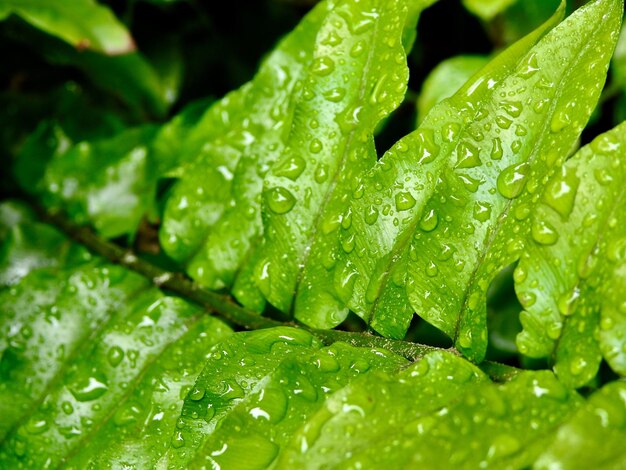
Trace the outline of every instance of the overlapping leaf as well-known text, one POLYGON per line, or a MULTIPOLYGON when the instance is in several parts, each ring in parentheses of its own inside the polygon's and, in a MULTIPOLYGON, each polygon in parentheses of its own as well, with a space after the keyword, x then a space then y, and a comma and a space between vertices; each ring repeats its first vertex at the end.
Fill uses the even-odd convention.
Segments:
POLYGON ((160 239, 165 251, 174 259, 188 265, 187 272, 202 284, 214 288, 232 284, 234 275, 261 231, 260 198, 263 176, 279 155, 293 118, 294 101, 301 86, 302 75, 311 58, 313 44, 321 22, 332 3, 323 3, 318 6, 284 39, 264 62, 253 81, 227 96, 208 110, 191 133, 187 135, 181 151, 191 163, 182 173, 166 205, 160 239))
POLYGON ((517 295, 525 309, 521 317, 525 329, 518 337, 520 352, 534 357, 553 356, 557 373, 564 382, 574 386, 584 385, 595 376, 603 356, 617 373, 626 375, 626 305, 623 294, 626 284, 626 197, 624 190, 626 175, 624 152, 626 145, 626 123, 600 136, 565 163, 560 172, 547 182, 531 219, 531 235, 515 273, 517 295))
POLYGON ((553 442, 536 462, 533 468, 538 469, 546 469, 559 468, 565 470, 584 468, 621 469, 626 465, 626 450, 623 445, 626 438, 626 381, 617 381, 608 384, 592 395, 584 406, 579 408, 575 414, 560 428, 553 442))
MULTIPOLYGON (((408 73, 404 40, 405 29, 413 29, 419 12, 433 1, 385 1, 371 0, 359 2, 350 0, 339 3, 327 16, 321 26, 313 53, 313 59, 303 80, 303 90, 294 110, 297 119, 293 125, 284 151, 264 180, 263 245, 253 254, 254 280, 267 300, 284 312, 290 311, 296 291, 301 299, 300 308, 308 309, 316 300, 308 298, 309 292, 298 285, 327 274, 324 267, 342 221, 341 217, 352 192, 352 181, 361 172, 372 166, 376 160, 373 134, 379 122, 398 106, 405 93, 408 73)), ((333 308, 325 312, 339 318, 347 314, 333 308)))
POLYGON ((58 37, 80 49, 90 49, 112 55, 128 53, 135 50, 135 45, 131 36, 124 26, 107 7, 100 5, 94 0, 75 0, 70 3, 51 0, 0 0, 0 20, 14 13, 40 29, 58 37))
MULTIPOLYGON (((41 251, 42 244, 48 246, 47 259, 57 259, 57 267, 34 269, 11 287, 0 290, 0 395, 1 419, 0 428, 0 465, 4 468, 32 468, 55 467, 72 459, 76 468, 83 468, 86 461, 106 455, 120 457, 129 462, 135 457, 142 466, 169 445, 169 437, 175 426, 182 400, 201 368, 206 349, 231 331, 224 323, 201 313, 199 309, 178 298, 164 296, 145 279, 122 268, 84 257, 81 263, 63 265, 63 252, 50 244, 61 236, 47 227, 25 224, 14 225, 12 234, 36 231, 40 239, 31 241, 41 251)), ((14 259, 30 248, 23 243, 20 250, 9 253, 14 259)), ((9 239, 8 250, 18 245, 9 239)))
POLYGON ((475 360, 483 359, 486 346, 485 293, 495 275, 519 257, 525 236, 531 229, 528 216, 533 210, 541 181, 555 171, 574 145, 598 97, 621 22, 622 2, 601 0, 589 3, 540 39, 550 23, 504 52, 459 92, 432 110, 417 131, 398 142, 366 176, 354 193, 349 212, 351 222, 344 227, 328 275, 305 287, 330 292, 329 279, 334 279, 336 296, 383 334, 402 338, 414 311, 453 338, 458 348, 475 360))

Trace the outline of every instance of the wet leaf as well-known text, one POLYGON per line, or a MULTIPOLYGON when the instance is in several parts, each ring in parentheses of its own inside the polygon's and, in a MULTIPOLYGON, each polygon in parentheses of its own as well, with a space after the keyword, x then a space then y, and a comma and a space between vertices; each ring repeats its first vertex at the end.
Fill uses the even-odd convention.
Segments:
MULTIPOLYGON (((352 240, 353 249, 337 249, 337 261, 327 279, 334 278, 336 296, 383 335, 399 338, 403 336, 414 311, 453 338, 458 349, 472 359, 480 361, 484 356, 487 342, 485 297, 490 283, 497 273, 517 259, 523 246, 521 242, 531 230, 527 212, 532 210, 540 182, 558 168, 576 142, 598 98, 621 19, 621 3, 609 1, 596 1, 579 10, 543 37, 555 19, 499 56, 456 94, 433 109, 417 131, 399 141, 363 179, 363 198, 354 198, 350 206, 351 226, 342 230, 341 241, 352 240)), ((311 287, 331 291, 324 280, 311 287)))
POLYGON ((0 21, 12 14, 19 16, 36 27, 50 34, 58 37, 80 50, 89 49, 110 55, 126 54, 135 50, 135 45, 131 36, 122 23, 118 21, 108 7, 99 4, 94 0, 75 0, 70 3, 51 0, 33 0, 26 2, 19 0, 1 0, 0 5, 0 21))
POLYGON ((626 305, 622 295, 626 280, 626 233, 624 183, 626 176, 624 172, 623 149, 626 145, 626 124, 623 124, 600 136, 564 164, 560 172, 554 175, 544 187, 536 209, 531 216, 531 234, 515 274, 517 294, 526 310, 520 315, 525 330, 518 336, 517 342, 521 352, 533 357, 553 357, 556 372, 565 383, 575 386, 584 385, 595 376, 603 356, 617 373, 626 375, 626 305))

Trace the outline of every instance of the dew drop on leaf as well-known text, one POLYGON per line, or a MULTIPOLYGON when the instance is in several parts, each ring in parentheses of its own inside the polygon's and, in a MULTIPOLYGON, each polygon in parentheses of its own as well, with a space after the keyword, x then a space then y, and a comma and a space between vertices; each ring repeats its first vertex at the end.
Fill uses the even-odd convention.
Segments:
POLYGON ((319 153, 323 149, 323 145, 319 139, 313 139, 310 144, 309 146, 309 150, 313 153, 319 153))
POLYGON ((574 169, 570 169, 563 177, 551 183, 548 188, 544 196, 547 204, 563 217, 567 218, 573 210, 577 191, 579 184, 579 179, 576 175, 574 169))
POLYGON ((400 192, 395 195, 395 203, 397 211, 405 211, 410 209, 414 207, 416 203, 415 198, 408 192, 400 192))
POLYGON ((430 209, 430 210, 426 212, 420 221, 419 226, 423 231, 428 232, 432 231, 437 227, 438 223, 438 216, 434 209, 430 209))
POLYGON ((377 208, 373 205, 370 205, 365 211, 364 218, 365 222, 369 225, 373 225, 378 220, 379 212, 377 208))
POLYGON ((503 170, 499 175, 497 181, 497 188, 501 195, 509 199, 512 199, 520 195, 523 190, 528 178, 529 167, 528 163, 522 163, 520 164, 512 165, 503 170))
POLYGON ((95 400, 105 394, 108 389, 105 378, 102 375, 97 377, 92 376, 83 378, 68 387, 75 399, 82 402, 95 400))
POLYGON ((457 149, 457 161, 456 168, 460 168, 464 169, 469 168, 473 168, 481 165, 481 161, 479 157, 479 150, 472 144, 466 141, 460 143, 457 149))
POLYGON ((281 187, 276 187, 268 190, 264 193, 266 202, 270 210, 276 214, 283 214, 289 212, 295 204, 296 200, 290 191, 281 187))
POLYGON ((535 220, 532 226, 531 231, 533 239, 538 243, 544 245, 552 245, 557 242, 559 237, 558 233, 554 227, 549 223, 545 221, 541 220, 535 220))
POLYGON ((499 137, 495 137, 492 142, 491 159, 495 160, 499 160, 502 159, 503 155, 502 141, 499 137))
POLYGON ((576 302, 580 295, 580 292, 578 288, 576 288, 560 296, 557 302, 557 305, 560 313, 565 316, 573 315, 575 308, 576 302))
POLYGON ((329 57, 319 57, 313 60, 311 67, 311 72, 312 72, 319 76, 326 76, 333 72, 335 67, 334 61, 329 57))
POLYGON ((123 360, 124 354, 123 350, 118 346, 112 346, 107 353, 107 360, 111 366, 116 367, 123 360))
POLYGON ((550 128, 552 133, 558 133, 566 128, 571 125, 571 118, 568 112, 564 110, 561 110, 556 112, 551 121, 550 128))

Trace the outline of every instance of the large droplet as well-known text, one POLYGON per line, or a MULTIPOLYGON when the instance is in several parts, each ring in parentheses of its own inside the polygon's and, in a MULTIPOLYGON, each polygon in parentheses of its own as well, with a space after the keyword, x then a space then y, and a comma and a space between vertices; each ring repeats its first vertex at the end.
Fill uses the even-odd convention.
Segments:
POLYGON ((342 87, 337 87, 324 92, 323 96, 327 100, 336 103, 342 101, 346 94, 346 89, 342 87))
POLYGON ((113 346, 108 350, 107 355, 108 362, 112 365, 111 366, 115 367, 120 364, 121 361, 123 360, 124 354, 123 350, 118 346, 113 346))
POLYGON ((491 158, 494 160, 498 160, 502 159, 503 155, 502 140, 498 137, 497 137, 493 139, 492 143, 491 158))
POLYGON ((405 211, 410 209, 415 206, 416 202, 415 198, 411 194, 410 192, 400 192, 395 195, 395 202, 397 211, 405 211))
POLYGON ((503 170, 498 177, 497 182, 497 188, 500 193, 503 196, 507 198, 512 199, 520 195, 523 190, 528 178, 529 167, 529 163, 522 163, 520 164, 512 165, 503 170))
POLYGON ((435 141, 434 132, 430 129, 421 129, 416 132, 416 136, 418 147, 416 150, 416 155, 419 159, 418 164, 426 164, 434 161, 439 152, 440 148, 435 141))
MULTIPOLYGON (((288 178, 294 181, 301 175, 304 170, 306 166, 306 161, 301 157, 297 155, 292 155, 278 163, 276 167, 273 171, 275 175, 288 178)), ((319 150, 321 151, 321 141, 313 140, 319 142, 320 148, 319 150)))
POLYGON ((523 106, 521 102, 515 101, 503 101, 500 105, 507 114, 513 118, 516 118, 520 116, 523 110, 523 106))
POLYGON ((68 387, 75 399, 82 402, 94 400, 105 394, 108 389, 105 378, 103 376, 95 377, 91 376, 79 380, 68 387))
POLYGON ((538 243, 544 245, 551 245, 555 244, 558 240, 559 236, 557 231, 551 224, 546 221, 542 220, 535 220, 532 226, 531 231, 533 239, 538 243))
POLYGON ((571 125, 571 117, 566 109, 556 112, 552 119, 550 127, 551 132, 556 133, 560 132, 566 128, 571 125))
POLYGON ((428 232, 432 231, 437 227, 438 223, 438 216, 434 209, 430 209, 429 211, 426 211, 424 215, 420 221, 419 226, 423 231, 428 232))
POLYGON ((334 71, 335 65, 333 60, 329 57, 319 57, 314 59, 311 67, 311 72, 312 72, 320 76, 324 76, 328 75, 334 71))
POLYGON ((464 141, 459 144, 457 148, 457 161, 456 168, 472 168, 481 165, 481 161, 479 157, 480 151, 475 146, 468 142, 464 141))
POLYGON ((490 219, 492 208, 490 204, 485 202, 477 201, 475 204, 473 212, 473 217, 480 222, 484 222, 490 219))
POLYGON ((283 214, 289 212, 295 204, 296 200, 290 191, 282 187, 276 187, 268 190, 264 193, 266 203, 271 211, 277 214, 283 214))
POLYGON ((374 205, 370 205, 365 211, 364 218, 365 222, 369 225, 373 225, 377 220, 379 215, 379 211, 378 210, 374 205))
POLYGON ((575 168, 569 167, 564 167, 562 177, 550 183, 544 196, 546 203, 563 217, 567 218, 573 210, 577 191, 580 181, 576 174, 575 168))

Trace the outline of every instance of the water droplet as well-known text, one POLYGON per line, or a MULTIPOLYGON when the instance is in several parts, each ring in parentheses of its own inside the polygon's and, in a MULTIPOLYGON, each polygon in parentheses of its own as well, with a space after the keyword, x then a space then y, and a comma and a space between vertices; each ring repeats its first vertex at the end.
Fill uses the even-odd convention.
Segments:
POLYGON ((373 205, 370 205, 365 211, 364 218, 365 222, 369 225, 373 225, 377 221, 379 216, 379 212, 377 208, 373 205))
POLYGON ((327 100, 335 103, 340 102, 344 98, 346 93, 346 89, 342 87, 337 87, 332 89, 325 92, 323 96, 327 100))
POLYGON ((528 78, 535 74, 540 68, 539 67, 536 55, 535 53, 532 53, 526 61, 526 63, 522 65, 520 70, 519 75, 524 78, 528 78))
POLYGON ((533 239, 538 243, 544 245, 551 245, 555 244, 558 240, 559 236, 557 231, 551 224, 546 221, 542 220, 535 220, 532 226, 531 231, 533 239))
POLYGON ((609 184, 613 181, 613 176, 610 171, 604 168, 599 168, 601 169, 596 169, 594 172, 594 176, 597 181, 602 185, 605 186, 609 184))
POLYGON ((580 292, 578 288, 576 288, 560 296, 557 302, 557 304, 559 311, 562 315, 567 316, 571 315, 574 313, 577 301, 580 295, 580 292))
POLYGON ((81 379, 68 387, 75 399, 82 402, 95 400, 106 393, 108 389, 105 377, 101 375, 97 377, 89 377, 81 379))
MULTIPOLYGON (((294 181, 300 176, 306 167, 306 161, 301 157, 297 155, 290 155, 288 158, 284 159, 279 163, 273 171, 276 176, 285 177, 290 179, 294 181)), ((313 142, 310 146, 313 147, 313 142)), ((310 151, 313 151, 312 147, 310 151)))
POLYGON ((49 426, 48 422, 44 419, 37 416, 33 416, 26 424, 25 429, 28 433, 36 435, 42 433, 47 430, 49 426))
POLYGON ((328 176, 328 168, 326 164, 319 164, 315 171, 314 177, 315 181, 319 184, 321 184, 327 180, 328 176))
POLYGON ((460 125, 456 123, 449 123, 444 125, 442 130, 442 134, 443 138, 446 142, 450 143, 454 142, 457 138, 459 134, 460 130, 460 125))
POLYGON ((326 76, 333 72, 335 65, 333 60, 329 57, 318 57, 313 60, 311 67, 311 72, 312 72, 320 76, 326 76))
POLYGON ((427 265, 425 270, 426 274, 430 277, 435 277, 438 273, 438 268, 436 264, 431 260, 430 260, 427 265))
POLYGON ((321 152, 322 148, 323 150, 323 145, 319 139, 313 139, 310 144, 309 149, 311 152, 315 154, 321 152))
POLYGON ((350 53, 351 57, 356 58, 363 54, 365 50, 365 45, 364 41, 360 40, 351 48, 350 53))
POLYGON ((491 159, 496 160, 500 160, 503 156, 502 140, 498 137, 497 136, 496 138, 494 138, 492 142, 491 159))
POLYGON ((113 346, 108 350, 107 357, 108 361, 112 367, 116 367, 120 364, 124 357, 124 353, 122 349, 118 346, 113 346))
POLYGON ((414 207, 416 203, 415 198, 408 192, 400 192, 395 195, 395 203, 397 211, 405 211, 410 209, 414 207))
POLYGON ((487 459, 491 461, 498 461, 519 451, 521 447, 519 440, 514 436, 506 434, 501 434, 492 439, 492 443, 488 450, 487 459))
POLYGON ((579 375, 584 371, 588 364, 586 360, 582 356, 578 356, 574 358, 573 358, 570 363, 570 371, 572 375, 579 375))
POLYGON ((351 298, 358 272, 354 268, 352 263, 348 261, 341 269, 336 271, 334 278, 334 287, 340 299, 346 300, 351 298))
POLYGON ((190 400, 197 401, 201 400, 204 397, 205 393, 205 389, 202 387, 196 386, 190 391, 188 396, 190 400))
POLYGON ((504 101, 500 103, 501 108, 510 116, 513 118, 516 118, 520 116, 523 110, 523 106, 521 102, 517 101, 504 101))
POLYGON ((528 177, 529 167, 529 163, 522 163, 520 164, 512 165, 503 170, 498 177, 497 182, 497 188, 501 195, 509 199, 512 199, 520 195, 523 190, 528 177))
POLYGON ((461 182, 466 189, 471 192, 474 193, 477 191, 482 183, 481 181, 471 177, 467 175, 460 174, 458 177, 461 182))
POLYGON ((566 128, 571 125, 571 118, 568 112, 563 110, 559 110, 561 111, 556 112, 551 121, 550 129, 552 133, 558 133, 566 128))
POLYGON ((181 448, 185 445, 185 441, 181 432, 177 431, 172 439, 171 446, 177 449, 181 448))
POLYGON ((137 421, 142 411, 141 407, 135 403, 130 402, 123 405, 116 411, 114 416, 113 421, 116 426, 126 426, 133 423, 137 421))
POLYGON ((72 414, 74 410, 73 406, 72 405, 69 401, 65 401, 61 404, 61 408, 64 413, 68 415, 72 414))
POLYGON ((435 141, 434 132, 430 129, 420 129, 414 134, 417 141, 417 148, 415 154, 418 158, 418 164, 426 164, 434 161, 439 152, 440 148, 435 141))
POLYGON ((426 212, 420 221, 419 225, 422 230, 426 232, 430 232, 436 228, 438 224, 438 216, 434 209, 430 209, 430 210, 426 212))
POLYGON ((283 214, 289 212, 295 204, 296 200, 294 196, 287 189, 280 187, 276 187, 268 190, 264 193, 266 203, 271 211, 277 214, 283 214))
POLYGON ((509 129, 512 123, 512 120, 504 116, 498 115, 495 120, 497 125, 502 129, 509 129))
POLYGON ((569 167, 563 167, 563 173, 561 177, 549 184, 547 190, 543 196, 547 204, 563 217, 567 218, 573 210, 577 191, 580 181, 576 174, 575 168, 569 167))
POLYGON ((536 101, 534 105, 533 106, 533 110, 538 114, 545 112, 551 100, 547 99, 541 99, 537 101, 536 101))
POLYGON ((321 42, 322 44, 332 46, 336 46, 340 44, 341 44, 342 40, 341 36, 335 31, 331 30, 328 34, 321 42))
POLYGON ((477 201, 474 206, 473 215, 475 219, 481 222, 485 222, 490 219, 492 208, 490 204, 485 202, 477 201))
POLYGON ((354 249, 355 245, 355 234, 353 233, 347 236, 346 236, 341 239, 341 244, 343 251, 347 254, 351 253, 354 249))
POLYGON ((480 151, 475 146, 465 140, 464 142, 459 143, 457 150, 457 161, 456 168, 473 168, 481 165, 481 161, 479 157, 480 151))

